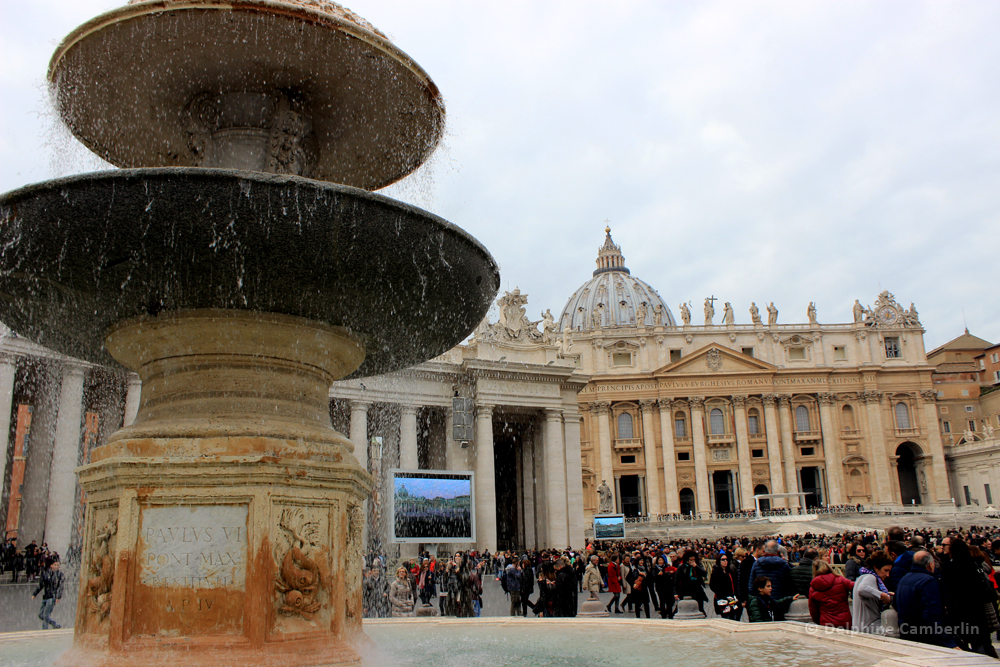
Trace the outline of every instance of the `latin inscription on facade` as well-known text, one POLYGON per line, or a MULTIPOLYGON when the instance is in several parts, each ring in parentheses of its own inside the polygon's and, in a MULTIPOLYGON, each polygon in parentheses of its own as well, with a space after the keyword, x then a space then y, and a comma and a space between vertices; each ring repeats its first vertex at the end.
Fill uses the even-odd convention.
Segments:
POLYGON ((193 589, 244 588, 247 558, 247 525, 248 507, 244 505, 178 505, 146 507, 143 512, 139 540, 141 583, 152 588, 189 588, 193 589))

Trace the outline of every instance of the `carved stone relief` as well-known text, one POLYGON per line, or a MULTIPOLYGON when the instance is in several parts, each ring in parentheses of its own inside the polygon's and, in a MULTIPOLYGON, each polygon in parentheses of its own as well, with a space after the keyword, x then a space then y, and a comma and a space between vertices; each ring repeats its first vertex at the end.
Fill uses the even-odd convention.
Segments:
POLYGON ((281 507, 275 541, 275 556, 277 571, 274 584, 278 599, 277 605, 279 630, 293 630, 301 627, 282 624, 282 619, 313 621, 321 614, 328 615, 330 584, 327 547, 329 543, 329 519, 327 507, 281 507))
POLYGON ((97 514, 91 545, 86 564, 88 569, 87 590, 88 603, 87 604, 88 626, 97 626, 93 631, 98 631, 107 623, 111 607, 114 578, 114 563, 118 525, 118 508, 111 508, 97 514))

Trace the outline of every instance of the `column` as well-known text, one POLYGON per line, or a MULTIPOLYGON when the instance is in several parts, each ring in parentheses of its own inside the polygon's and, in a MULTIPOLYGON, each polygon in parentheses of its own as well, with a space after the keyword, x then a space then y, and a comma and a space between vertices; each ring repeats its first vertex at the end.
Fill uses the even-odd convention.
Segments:
POLYGON ((124 412, 123 417, 123 426, 128 426, 134 423, 140 406, 141 386, 141 382, 138 376, 134 374, 129 374, 127 384, 127 388, 124 412))
POLYGON ((702 517, 712 511, 711 497, 707 466, 707 450, 704 429, 704 397, 691 397, 689 401, 691 410, 691 420, 695 466, 696 493, 697 503, 697 514, 702 517))
POLYGON ((845 503, 843 491, 843 468, 842 461, 843 457, 840 452, 840 445, 839 434, 836 430, 832 412, 835 396, 829 393, 821 393, 818 397, 819 402, 821 429, 826 469, 827 501, 828 505, 841 505, 845 503))
POLYGON ((747 423, 745 406, 746 396, 736 395, 732 397, 734 407, 739 476, 739 508, 745 510, 752 509, 753 490, 751 460, 747 427, 747 423))
MULTIPOLYGON (((798 481, 795 460, 795 450, 791 427, 792 421, 790 406, 790 396, 786 395, 778 396, 781 443, 783 455, 783 462, 782 467, 784 472, 786 493, 794 493, 802 491, 798 481)), ((791 497, 789 501, 788 508, 796 508, 801 506, 802 497, 791 497)))
MULTIPOLYGON (((930 390, 920 393, 924 410, 924 428, 927 433, 927 440, 931 456, 930 471, 931 484, 929 490, 933 497, 932 503, 950 505, 951 495, 947 475, 947 471, 938 421, 936 401, 937 396, 935 391, 930 390)), ((925 504, 930 504, 927 499, 923 499, 925 504)))
POLYGON ((600 457, 600 480, 608 482, 613 491, 612 507, 618 508, 618 487, 611 485, 614 477, 613 454, 610 425, 610 402, 597 403, 592 412, 597 415, 599 453, 600 457))
POLYGON ((349 439, 353 442, 355 447, 354 454, 360 465, 364 470, 369 471, 368 458, 368 434, 367 429, 368 425, 367 412, 371 403, 351 400, 351 413, 350 432, 349 439))
POLYGON ((419 469, 419 463, 417 441, 417 407, 410 405, 401 405, 400 437, 400 468, 407 469, 419 469))
POLYGON ((646 500, 647 514, 652 516, 654 521, 662 511, 660 500, 658 478, 658 461, 656 455, 656 447, 653 423, 653 412, 654 400, 643 400, 639 402, 641 407, 644 450, 644 456, 646 472, 646 500))
MULTIPOLYGON (((780 436, 774 395, 764 395, 762 399, 764 407, 765 430, 766 434, 770 479, 770 492, 776 494, 785 493, 785 482, 782 471, 780 436)), ((787 499, 773 499, 777 502, 771 502, 771 507, 788 507, 787 499)))
POLYGON ((48 498, 46 510, 45 539, 51 549, 65 556, 70 545, 74 511, 77 495, 74 471, 78 461, 82 424, 82 406, 85 371, 83 367, 73 365, 63 369, 49 479, 48 498))
POLYGON ((584 529, 582 476, 582 459, 580 443, 580 435, 582 414, 574 412, 563 412, 567 485, 567 504, 569 537, 567 544, 581 550, 585 544, 584 529))
POLYGON ((676 471, 676 456, 674 451, 673 432, 673 419, 670 399, 660 399, 659 404, 664 475, 664 484, 666 507, 666 514, 679 514, 680 510, 676 471))
POLYGON ((545 428, 544 458, 545 462, 545 489, 547 524, 547 547, 565 548, 568 540, 566 496, 566 485, 562 420, 562 411, 558 409, 545 409, 545 428))
POLYGON ((13 407, 13 393, 16 374, 17 357, 4 354, 0 354, 0 485, 6 478, 6 469, 7 453, 10 446, 10 430, 13 407))
POLYGON ((482 552, 487 549, 492 553, 496 553, 496 508, 492 413, 493 405, 476 405, 475 457, 475 502, 477 549, 482 552))
POLYGON ((881 413, 881 392, 875 391, 864 391, 862 397, 865 402, 869 429, 868 438, 871 445, 871 465, 873 469, 875 482, 872 486, 873 501, 877 504, 889 504, 893 503, 892 482, 890 476, 888 455, 886 451, 884 432, 881 413))
POLYGON ((521 452, 522 462, 521 468, 522 474, 522 505, 524 509, 524 547, 528 549, 537 548, 535 525, 536 521, 535 506, 534 439, 530 429, 526 429, 522 442, 522 448, 521 452))

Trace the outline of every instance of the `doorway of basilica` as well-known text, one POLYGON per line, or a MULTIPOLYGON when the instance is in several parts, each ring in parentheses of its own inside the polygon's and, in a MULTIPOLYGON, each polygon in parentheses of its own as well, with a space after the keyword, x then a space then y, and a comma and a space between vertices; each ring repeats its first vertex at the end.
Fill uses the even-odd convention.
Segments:
POLYGON ((713 486, 715 503, 715 511, 719 513, 729 513, 734 511, 735 501, 733 496, 734 490, 733 480, 731 471, 725 470, 719 470, 712 473, 713 486))
POLYGON ((621 501, 621 512, 627 517, 636 517, 640 515, 642 507, 640 496, 639 483, 639 477, 636 475, 625 475, 619 478, 619 489, 621 501))
POLYGON ((905 505, 922 504, 915 461, 916 453, 913 447, 919 447, 912 443, 902 443, 896 449, 898 477, 901 503, 905 505))
POLYGON ((822 506, 823 502, 823 496, 821 486, 819 468, 812 466, 807 466, 800 469, 801 492, 806 493, 805 501, 806 507, 813 507, 822 506))

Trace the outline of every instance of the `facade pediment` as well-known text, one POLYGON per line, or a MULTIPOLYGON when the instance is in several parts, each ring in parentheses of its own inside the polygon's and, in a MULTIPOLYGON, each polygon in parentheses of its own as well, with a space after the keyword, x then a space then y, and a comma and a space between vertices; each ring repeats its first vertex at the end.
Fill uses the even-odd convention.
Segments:
POLYGON ((763 372, 770 373, 779 370, 773 365, 733 351, 718 344, 712 343, 675 362, 661 368, 654 372, 654 376, 667 376, 677 374, 707 374, 753 372, 763 372))

